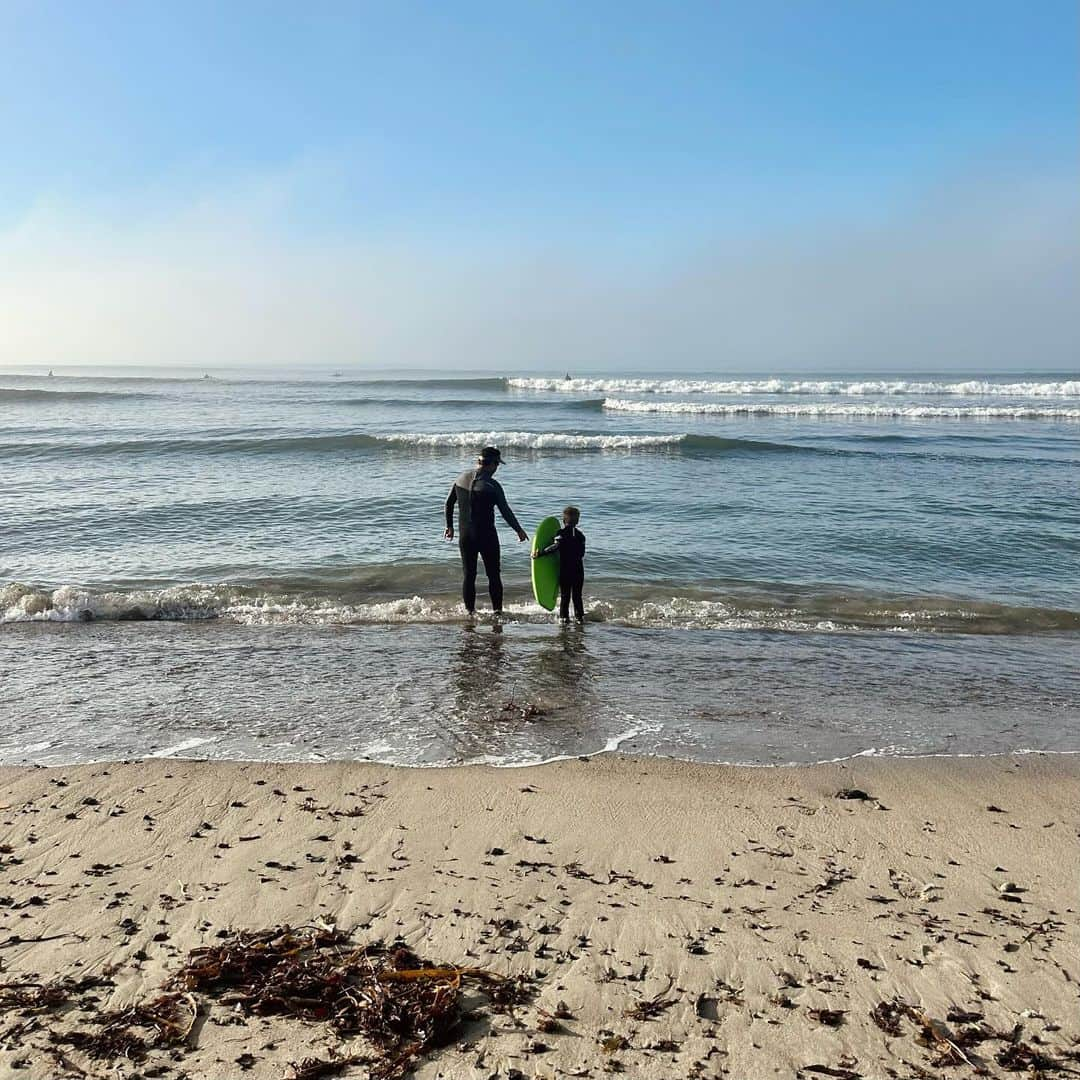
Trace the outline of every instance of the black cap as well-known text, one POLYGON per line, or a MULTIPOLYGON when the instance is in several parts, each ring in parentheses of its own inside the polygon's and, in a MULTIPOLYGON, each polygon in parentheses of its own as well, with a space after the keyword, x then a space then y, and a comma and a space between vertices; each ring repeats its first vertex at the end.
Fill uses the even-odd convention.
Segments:
POLYGON ((479 460, 484 464, 501 464, 503 460, 500 449, 494 446, 486 446, 479 452, 479 460))

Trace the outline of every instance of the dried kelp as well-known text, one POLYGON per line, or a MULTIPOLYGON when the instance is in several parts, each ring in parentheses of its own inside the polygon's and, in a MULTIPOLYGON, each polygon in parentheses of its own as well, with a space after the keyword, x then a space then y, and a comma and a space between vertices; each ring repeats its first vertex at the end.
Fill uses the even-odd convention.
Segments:
MULTIPOLYGON (((419 1057, 446 1041, 462 1015, 462 994, 467 984, 483 994, 492 1010, 508 1012, 529 998, 525 980, 504 977, 483 969, 431 964, 401 944, 370 943, 356 946, 346 933, 334 928, 281 926, 257 931, 237 931, 214 945, 192 950, 183 966, 151 1001, 100 1013, 75 1030, 56 1025, 47 1034, 52 1047, 75 1051, 91 1060, 145 1060, 155 1048, 180 1048, 189 1038, 202 1009, 199 999, 208 998, 252 1016, 277 1016, 326 1023, 341 1037, 362 1037, 365 1051, 326 1059, 308 1058, 291 1066, 295 1080, 337 1075, 362 1062, 372 1080, 396 1080, 408 1071, 419 1057)), ((0 1001, 27 1011, 56 1010, 98 983, 95 979, 76 983, 0 985, 0 1001)))
MULTIPOLYGON (((526 1000, 526 984, 479 968, 432 965, 403 946, 385 947, 381 942, 354 947, 345 933, 333 928, 281 928, 239 933, 217 945, 193 950, 185 967, 173 977, 172 985, 214 996, 248 1014, 289 1016, 308 1021, 324 1021, 342 1036, 363 1035, 380 1054, 376 1061, 364 1056, 373 1077, 400 1076, 412 1060, 443 1040, 459 1019, 462 988, 468 982, 481 991, 495 1010, 505 1011, 526 1000)), ((296 1075, 304 1078, 339 1073, 354 1062, 352 1058, 327 1061, 309 1059, 293 1067, 296 1075)))
POLYGON ((75 1048, 95 1060, 113 1060, 121 1058, 142 1062, 154 1046, 184 1042, 190 1034, 199 1014, 198 1004, 191 994, 163 993, 148 1003, 103 1012, 93 1019, 93 1030, 51 1031, 49 1037, 51 1044, 75 1048))
POLYGON ((668 996, 670 986, 663 993, 653 998, 639 1001, 633 1006, 625 1010, 624 1015, 633 1019, 644 1021, 656 1019, 676 1003, 676 999, 668 996))
POLYGON ((49 982, 25 981, 0 984, 0 1010, 19 1009, 26 1013, 52 1011, 68 1003, 71 999, 99 986, 112 986, 112 980, 100 977, 86 977, 81 979, 57 979, 49 982))
POLYGON ((995 1040, 1006 1045, 994 1055, 996 1063, 1007 1070, 1032 1073, 1039 1076, 1058 1073, 1080 1076, 1080 1072, 1063 1060, 1037 1050, 1021 1041, 1022 1025, 1007 1031, 996 1031, 985 1023, 981 1012, 954 1007, 948 1011, 946 1021, 961 1025, 954 1030, 916 1006, 897 998, 890 1001, 882 1001, 870 1011, 870 1015, 876 1025, 891 1036, 902 1036, 905 1030, 903 1020, 910 1021, 916 1041, 933 1053, 929 1064, 935 1068, 963 1066, 977 1075, 989 1075, 990 1071, 985 1062, 973 1053, 972 1048, 995 1040))

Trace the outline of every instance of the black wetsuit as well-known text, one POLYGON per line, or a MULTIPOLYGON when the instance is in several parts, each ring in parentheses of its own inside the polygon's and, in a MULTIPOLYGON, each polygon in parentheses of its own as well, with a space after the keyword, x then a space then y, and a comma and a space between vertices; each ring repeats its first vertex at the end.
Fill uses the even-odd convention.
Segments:
POLYGON ((519 534, 522 530, 508 504, 502 488, 486 468, 478 467, 461 474, 451 488, 445 504, 446 528, 453 529, 453 511, 456 502, 459 516, 459 545, 464 573, 462 594, 465 607, 471 613, 475 608, 477 562, 478 556, 483 560, 493 610, 499 612, 502 608, 503 590, 500 571, 500 547, 494 516, 496 506, 509 525, 519 534))
POLYGON ((552 543, 539 553, 545 555, 557 552, 560 557, 560 618, 565 620, 569 618, 569 607, 572 599, 576 619, 583 622, 584 614, 582 594, 584 577, 585 536, 574 526, 565 526, 556 535, 552 543))

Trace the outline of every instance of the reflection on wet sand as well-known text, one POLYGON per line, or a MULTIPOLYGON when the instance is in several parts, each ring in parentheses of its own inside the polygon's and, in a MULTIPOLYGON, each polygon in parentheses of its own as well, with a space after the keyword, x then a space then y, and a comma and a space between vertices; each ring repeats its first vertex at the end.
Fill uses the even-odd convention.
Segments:
POLYGON ((569 710, 577 716, 595 702, 594 681, 596 673, 596 658, 589 652, 586 629, 575 624, 562 624, 551 638, 539 645, 529 666, 529 671, 545 709, 552 715, 569 710))
POLYGON ((522 736, 543 729, 545 740, 579 731, 598 707, 593 685, 597 659, 589 652, 586 631, 577 625, 553 627, 550 638, 526 640, 496 623, 492 625, 470 625, 462 628, 452 662, 453 703, 444 736, 463 760, 474 760, 478 757, 500 757, 505 753, 508 741, 519 742, 522 736))
POLYGON ((503 626, 497 621, 490 625, 468 624, 461 627, 451 661, 452 702, 449 709, 449 724, 444 726, 444 737, 460 761, 497 754, 504 721, 504 706, 514 698, 515 689, 506 648, 503 626))

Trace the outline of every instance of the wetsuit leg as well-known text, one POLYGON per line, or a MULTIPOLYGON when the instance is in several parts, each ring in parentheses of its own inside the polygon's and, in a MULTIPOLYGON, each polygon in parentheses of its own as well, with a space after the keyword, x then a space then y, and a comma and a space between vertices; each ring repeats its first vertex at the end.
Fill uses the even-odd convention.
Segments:
POLYGON ((471 537, 464 533, 459 540, 459 549, 461 556, 463 568, 463 579, 462 594, 464 605, 467 611, 474 612, 475 606, 478 547, 471 537))
POLYGON ((501 612, 503 601, 503 587, 501 579, 501 557, 500 546, 497 534, 482 539, 479 546, 479 553, 483 560, 493 612, 501 612))
POLYGON ((573 583, 572 590, 572 596, 576 620, 580 621, 584 621, 583 592, 583 574, 577 576, 573 583))
POLYGON ((575 574, 571 572, 570 576, 560 577, 560 619, 569 620, 570 606, 572 601, 576 618, 581 621, 584 616, 582 595, 583 581, 583 572, 575 574))

